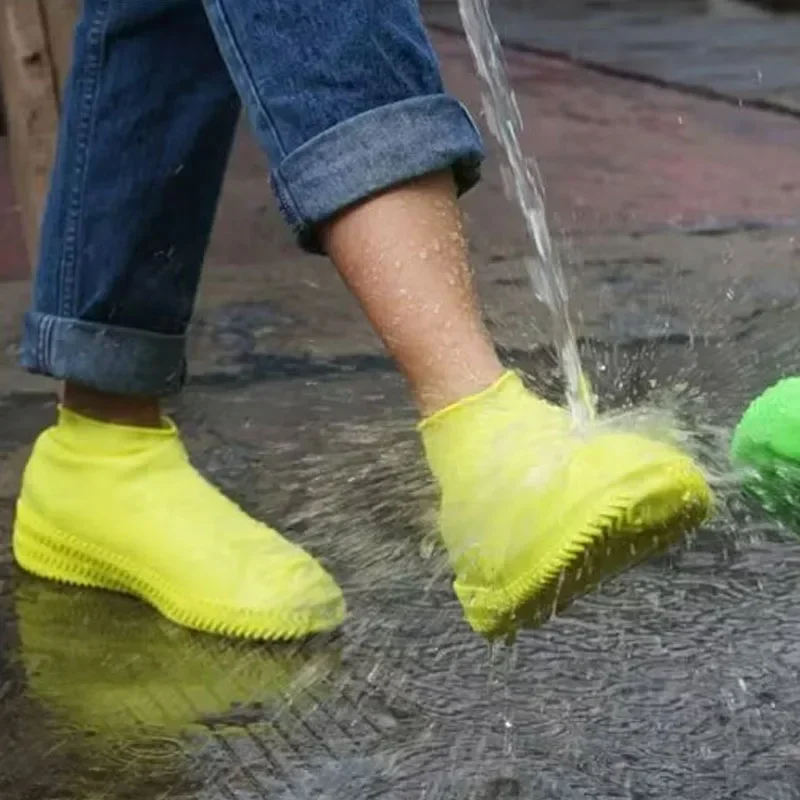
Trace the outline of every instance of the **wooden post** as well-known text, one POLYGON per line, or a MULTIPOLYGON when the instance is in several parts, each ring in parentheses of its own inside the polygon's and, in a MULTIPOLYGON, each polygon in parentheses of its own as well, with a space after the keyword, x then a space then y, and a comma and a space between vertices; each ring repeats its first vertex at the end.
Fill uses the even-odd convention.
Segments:
POLYGON ((38 246, 39 228, 48 188, 58 129, 61 84, 68 70, 71 51, 71 38, 78 11, 78 0, 0 0, 0 73, 5 104, 13 180, 18 203, 21 209, 23 231, 31 264, 35 263, 38 246))
POLYGON ((60 105, 63 87, 70 69, 72 58, 72 51, 75 25, 80 13, 81 0, 38 0, 43 16, 46 28, 50 54, 53 66, 55 86, 60 105))

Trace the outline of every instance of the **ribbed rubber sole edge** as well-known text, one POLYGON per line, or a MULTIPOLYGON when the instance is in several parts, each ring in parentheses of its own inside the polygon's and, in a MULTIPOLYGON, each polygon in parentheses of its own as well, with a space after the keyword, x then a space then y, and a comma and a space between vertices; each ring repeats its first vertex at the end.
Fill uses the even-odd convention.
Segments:
POLYGON ((457 579, 454 586, 465 608, 465 614, 472 629, 488 638, 504 636, 512 638, 520 627, 537 627, 582 595, 680 541, 686 533, 702 523, 709 515, 712 501, 698 496, 695 502, 685 502, 684 498, 690 487, 675 484, 658 493, 651 493, 634 504, 622 495, 610 498, 596 507, 590 515, 594 522, 577 528, 547 560, 506 587, 482 593, 479 601, 465 599, 468 591, 459 590, 457 579), (602 543, 606 543, 606 564, 615 565, 605 570, 598 568, 599 579, 585 581, 578 590, 562 594, 558 589, 546 615, 527 618, 526 608, 555 583, 562 586, 577 577, 580 581, 580 562, 588 556, 597 556, 602 543), (674 514, 659 520, 649 520, 637 517, 638 510, 653 504, 654 498, 670 497, 681 497, 674 514), (649 546, 641 546, 648 533, 653 534, 649 546), (620 551, 629 550, 627 559, 620 559, 620 551))
POLYGON ((154 582, 135 577, 130 570, 115 562, 117 558, 101 553, 90 555, 69 544, 71 537, 61 533, 52 538, 20 520, 18 511, 12 538, 13 552, 18 565, 27 572, 37 577, 77 587, 114 591, 134 596, 156 609, 160 614, 178 625, 209 634, 254 640, 281 641, 303 638, 337 628, 347 615, 344 602, 336 602, 305 612, 278 616, 257 611, 218 607, 205 603, 201 609, 186 608, 168 589, 154 586, 154 582))

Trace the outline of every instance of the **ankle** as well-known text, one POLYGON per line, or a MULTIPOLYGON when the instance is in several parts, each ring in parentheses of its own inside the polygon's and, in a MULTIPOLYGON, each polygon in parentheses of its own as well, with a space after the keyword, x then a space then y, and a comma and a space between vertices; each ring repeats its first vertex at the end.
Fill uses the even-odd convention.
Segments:
POLYGON ((456 364, 450 369, 436 370, 434 374, 426 375, 411 380, 412 392, 416 404, 422 418, 427 418, 464 399, 482 392, 497 382, 506 370, 492 353, 493 357, 471 362, 468 369, 456 364))
POLYGON ((88 418, 107 423, 140 427, 160 427, 162 423, 161 405, 158 398, 121 395, 102 392, 79 384, 67 382, 63 386, 62 401, 64 408, 88 418))

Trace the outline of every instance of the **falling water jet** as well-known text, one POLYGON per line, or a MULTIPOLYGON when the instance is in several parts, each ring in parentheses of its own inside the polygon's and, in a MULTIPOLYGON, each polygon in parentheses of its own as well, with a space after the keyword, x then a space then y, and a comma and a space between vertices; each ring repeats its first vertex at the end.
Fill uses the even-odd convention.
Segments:
POLYGON ((591 421, 595 414, 595 402, 590 384, 583 371, 570 316, 566 282, 558 253, 552 242, 546 219, 543 184, 535 161, 522 155, 520 140, 523 124, 515 96, 509 84, 502 55, 501 45, 489 13, 489 0, 459 0, 459 10, 466 35, 478 72, 486 87, 482 97, 484 113, 491 132, 502 146, 507 162, 503 167, 504 182, 509 199, 517 203, 523 215, 528 236, 534 249, 534 255, 524 259, 535 295, 550 311, 554 337, 561 367, 566 379, 568 404, 574 421, 580 425, 591 421))
MULTIPOLYGON (((500 42, 491 20, 488 7, 489 0, 459 0, 459 8, 466 35, 478 72, 486 87, 482 95, 484 113, 491 132, 502 146, 507 161, 502 168, 506 194, 520 207, 533 251, 525 262, 535 296, 548 308, 560 364, 566 379, 567 401, 574 423, 580 426, 593 421, 595 414, 595 404, 591 387, 583 371, 570 317, 567 286, 558 252, 553 245, 547 223, 542 180, 535 162, 524 157, 520 143, 523 124, 515 96, 508 82, 500 42)), ((506 671, 501 715, 504 759, 513 763, 514 749, 514 731, 511 716, 510 677, 515 651, 512 643, 506 642, 506 671)), ((495 708, 494 685, 497 680, 496 644, 489 644, 488 708, 495 708)))

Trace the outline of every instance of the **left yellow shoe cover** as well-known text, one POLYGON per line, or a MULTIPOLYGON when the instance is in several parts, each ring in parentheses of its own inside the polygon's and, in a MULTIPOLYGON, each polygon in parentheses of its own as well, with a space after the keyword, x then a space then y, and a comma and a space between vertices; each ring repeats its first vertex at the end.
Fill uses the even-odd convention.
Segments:
POLYGON ((162 428, 127 427, 94 421, 62 408, 58 424, 39 436, 25 471, 15 520, 13 547, 18 565, 34 575, 70 584, 135 594, 177 624, 206 632, 262 640, 294 639, 334 628, 344 620, 345 606, 341 590, 327 572, 308 554, 274 530, 250 518, 192 468, 174 425, 166 419, 162 428))

